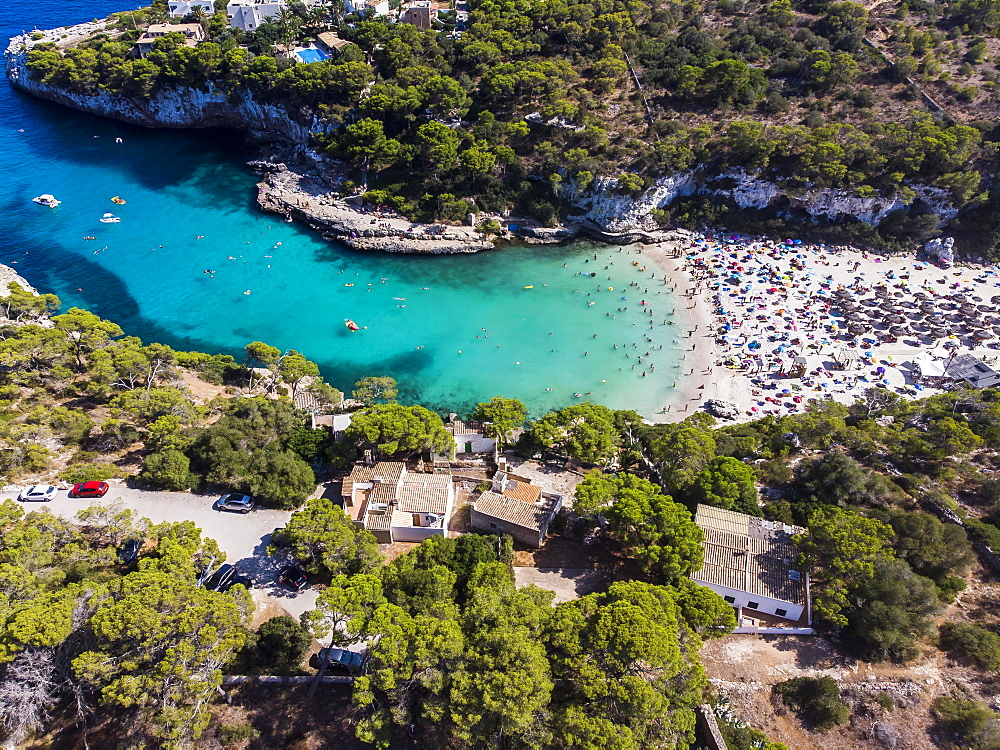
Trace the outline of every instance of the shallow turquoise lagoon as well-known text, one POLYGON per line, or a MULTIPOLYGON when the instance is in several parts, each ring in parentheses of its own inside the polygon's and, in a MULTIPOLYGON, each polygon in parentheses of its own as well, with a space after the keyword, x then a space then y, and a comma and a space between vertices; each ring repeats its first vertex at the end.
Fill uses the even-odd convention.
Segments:
MULTIPOLYGON (((357 253, 255 208, 256 176, 243 165, 254 154, 231 133, 146 131, 87 116, 4 89, 0 97, 0 158, 6 175, 1 199, 7 228, 0 256, 40 289, 58 294, 66 307, 79 304, 121 324, 128 333, 183 348, 240 355, 244 344, 255 339, 302 352, 319 363, 328 381, 347 391, 359 376, 389 374, 400 380, 403 399, 444 411, 463 411, 497 393, 523 399, 534 413, 586 399, 653 415, 665 402, 679 373, 683 347, 673 325, 663 325, 674 305, 661 283, 631 264, 644 259, 634 251, 580 243, 564 247, 519 247, 467 256, 415 257, 357 253), (32 204, 31 197, 50 192, 64 203, 55 210, 32 204), (121 217, 118 225, 99 222, 105 211, 121 217), (350 317, 363 329, 351 334, 343 323, 350 317), (110 197, 121 196, 128 203, 116 206, 110 197)), ((53 25, 82 20, 117 9, 95 2, 85 9, 60 8, 53 25)))

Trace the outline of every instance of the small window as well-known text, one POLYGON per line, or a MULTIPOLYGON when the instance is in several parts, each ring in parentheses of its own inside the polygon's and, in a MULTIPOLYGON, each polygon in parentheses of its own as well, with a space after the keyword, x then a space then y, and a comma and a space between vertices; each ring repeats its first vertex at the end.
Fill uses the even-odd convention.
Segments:
POLYGON ((747 608, 751 609, 755 609, 755 610, 759 608, 759 603, 757 602, 748 602, 747 604, 747 608))
POLYGON ((732 604, 736 603, 735 602, 735 597, 731 596, 725 596, 724 599, 727 603, 732 604))
POLYGON ((787 610, 778 608, 780 609, 775 609, 775 614, 780 617, 785 617, 787 614, 787 610))
POLYGON ((490 521, 489 526, 492 529, 496 529, 498 528, 496 523, 490 521))

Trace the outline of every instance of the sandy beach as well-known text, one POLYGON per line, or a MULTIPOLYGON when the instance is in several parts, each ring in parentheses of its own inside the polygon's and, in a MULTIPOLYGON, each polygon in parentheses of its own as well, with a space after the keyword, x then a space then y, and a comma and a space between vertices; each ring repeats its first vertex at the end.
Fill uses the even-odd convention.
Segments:
POLYGON ((683 337, 690 338, 694 349, 684 354, 681 381, 654 421, 676 421, 705 408, 710 399, 729 402, 739 414, 730 421, 747 421, 768 415, 785 415, 804 411, 813 399, 851 403, 870 388, 879 387, 913 399, 939 393, 948 384, 925 377, 960 354, 971 354, 989 365, 1000 359, 1000 275, 994 267, 962 265, 946 269, 911 255, 886 256, 855 249, 730 235, 689 233, 685 238, 643 246, 642 253, 664 273, 678 300, 677 320, 683 337))

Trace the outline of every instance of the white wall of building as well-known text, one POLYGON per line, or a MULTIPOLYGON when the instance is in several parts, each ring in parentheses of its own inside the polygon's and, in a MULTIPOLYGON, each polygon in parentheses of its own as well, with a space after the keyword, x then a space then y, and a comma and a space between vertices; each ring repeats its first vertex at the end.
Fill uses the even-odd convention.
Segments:
POLYGON ((731 606, 742 608, 747 615, 755 611, 777 616, 793 621, 797 621, 802 616, 805 606, 757 595, 753 595, 746 592, 700 581, 694 582, 711 589, 724 598, 731 606), (780 609, 785 614, 779 614, 780 609), (755 607, 749 606, 756 603, 755 607))
POLYGON ((200 7, 207 17, 214 14, 214 4, 213 0, 169 0, 168 5, 168 13, 171 18, 181 18, 191 13, 196 7, 200 7))

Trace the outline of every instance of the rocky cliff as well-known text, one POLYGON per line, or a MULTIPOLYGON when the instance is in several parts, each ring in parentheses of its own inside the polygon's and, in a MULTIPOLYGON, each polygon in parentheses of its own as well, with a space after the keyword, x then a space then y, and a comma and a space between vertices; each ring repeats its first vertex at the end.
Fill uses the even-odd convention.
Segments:
MULTIPOLYGON (((764 177, 738 169, 715 175, 699 169, 660 178, 639 196, 620 194, 616 178, 598 179, 589 193, 576 194, 570 180, 565 188, 578 209, 571 224, 549 231, 520 220, 520 236, 539 242, 560 242, 582 233, 609 242, 657 241, 657 226, 652 213, 682 196, 701 195, 733 200, 739 207, 762 209, 771 206, 800 210, 813 217, 851 218, 875 224, 919 197, 946 223, 958 214, 945 190, 928 186, 909 185, 915 199, 896 194, 862 197, 848 190, 815 188, 792 192, 764 177)), ((308 158, 310 133, 324 130, 326 125, 315 118, 308 122, 298 122, 282 108, 256 101, 249 93, 183 88, 161 90, 145 101, 104 92, 88 96, 50 87, 31 79, 26 67, 27 52, 33 44, 49 41, 65 47, 106 29, 103 21, 94 22, 42 32, 12 38, 5 55, 7 75, 13 85, 36 96, 81 110, 148 127, 185 128, 229 127, 247 132, 252 139, 280 141, 293 161, 307 163, 312 174, 329 171, 308 158)), ((359 248, 396 252, 474 252, 492 246, 474 232, 464 228, 384 225, 367 214, 351 217, 352 207, 328 194, 306 201, 297 180, 303 173, 294 169, 265 175, 258 201, 262 208, 304 220, 327 235, 359 248)))
POLYGON ((283 108, 260 103, 247 93, 225 94, 210 86, 205 90, 193 88, 163 89, 144 101, 103 91, 93 95, 74 93, 48 86, 32 79, 27 69, 27 52, 33 45, 45 42, 54 42, 62 46, 104 30, 104 22, 93 22, 44 31, 38 39, 23 35, 12 38, 5 52, 6 73, 12 85, 33 95, 83 111, 108 117, 141 126, 163 128, 232 128, 247 131, 252 138, 266 140, 279 140, 292 144, 307 144, 310 131, 323 129, 318 122, 299 123, 293 120, 283 108))
POLYGON ((893 194, 862 197, 848 190, 814 188, 792 192, 771 181, 740 169, 734 169, 719 175, 709 176, 702 170, 696 169, 655 180, 655 184, 636 197, 616 192, 617 179, 605 179, 598 182, 596 191, 591 195, 578 199, 576 204, 586 218, 610 232, 625 232, 654 229, 656 225, 651 212, 667 206, 679 197, 699 195, 733 200, 741 208, 763 209, 778 204, 787 210, 798 209, 811 216, 833 219, 852 218, 876 225, 895 210, 905 208, 917 199, 927 203, 945 224, 958 215, 958 210, 950 201, 948 190, 924 185, 910 185, 914 198, 893 194))

